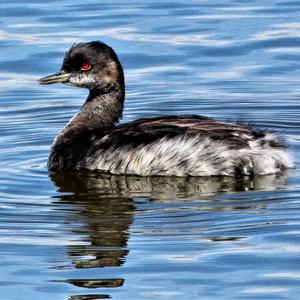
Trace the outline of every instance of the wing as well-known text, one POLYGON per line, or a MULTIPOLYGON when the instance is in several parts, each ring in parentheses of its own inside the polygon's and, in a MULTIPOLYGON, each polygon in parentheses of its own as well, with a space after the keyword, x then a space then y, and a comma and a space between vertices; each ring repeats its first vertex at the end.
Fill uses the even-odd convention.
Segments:
POLYGON ((249 126, 244 126, 236 124, 221 122, 210 118, 194 115, 184 115, 182 116, 172 116, 152 118, 146 118, 119 125, 104 137, 103 141, 109 142, 117 146, 122 146, 125 144, 131 144, 131 146, 135 146, 152 143, 162 138, 174 138, 185 135, 190 137, 196 135, 209 138, 224 143, 233 149, 248 148, 248 142, 265 136, 265 133, 254 130, 249 126))

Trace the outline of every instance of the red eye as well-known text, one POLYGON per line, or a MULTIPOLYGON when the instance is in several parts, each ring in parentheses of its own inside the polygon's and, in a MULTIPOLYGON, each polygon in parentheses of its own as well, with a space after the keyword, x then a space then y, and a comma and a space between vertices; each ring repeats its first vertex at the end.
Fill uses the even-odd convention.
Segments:
POLYGON ((84 71, 92 69, 91 68, 91 64, 85 63, 81 66, 81 70, 85 70, 84 71))

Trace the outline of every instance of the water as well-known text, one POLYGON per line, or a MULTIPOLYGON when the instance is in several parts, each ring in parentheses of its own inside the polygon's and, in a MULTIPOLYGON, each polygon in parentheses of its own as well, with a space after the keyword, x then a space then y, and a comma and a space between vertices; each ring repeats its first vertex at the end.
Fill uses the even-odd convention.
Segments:
POLYGON ((257 1, 169 1, 70 1, 2 0, 0 4, 1 25, 0 32, 0 117, 0 249, 1 269, 0 274, 1 300, 50 299, 88 300, 97 299, 299 299, 300 289, 300 199, 300 174, 298 169, 279 176, 268 176, 237 182, 231 179, 161 178, 120 177, 83 173, 48 174, 46 163, 49 148, 54 137, 82 103, 87 94, 84 90, 62 86, 39 86, 35 80, 59 70, 64 52, 75 42, 101 39, 111 45, 118 53, 126 72, 127 95, 124 122, 147 116, 195 113, 226 120, 239 118, 256 123, 259 129, 267 128, 285 135, 298 164, 300 141, 299 131, 300 123, 300 22, 300 2, 287 0, 257 1))

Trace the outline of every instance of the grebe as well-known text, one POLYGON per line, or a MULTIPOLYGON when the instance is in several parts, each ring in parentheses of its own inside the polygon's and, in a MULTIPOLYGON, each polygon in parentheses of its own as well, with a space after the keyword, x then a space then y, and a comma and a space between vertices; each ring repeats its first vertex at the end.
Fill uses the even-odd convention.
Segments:
POLYGON ((286 145, 282 138, 275 134, 255 130, 249 126, 220 122, 210 118, 195 115, 169 116, 141 119, 124 124, 117 124, 122 115, 125 92, 123 69, 113 49, 104 43, 99 41, 74 44, 66 54, 60 72, 40 79, 41 84, 63 83, 67 85, 88 88, 89 94, 82 108, 69 122, 55 139, 52 145, 47 166, 51 170, 97 170, 114 174, 132 174, 146 176, 160 175, 167 176, 231 176, 235 177, 271 174, 294 166, 286 145))

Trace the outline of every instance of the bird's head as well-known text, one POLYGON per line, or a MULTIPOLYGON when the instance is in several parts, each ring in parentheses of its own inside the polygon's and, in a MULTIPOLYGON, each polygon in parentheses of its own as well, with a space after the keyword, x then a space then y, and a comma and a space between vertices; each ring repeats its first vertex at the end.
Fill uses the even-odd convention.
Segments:
POLYGON ((103 90, 108 89, 117 84, 124 85, 124 79, 122 67, 117 56, 112 48, 100 41, 93 41, 91 42, 74 44, 65 55, 64 61, 60 70, 58 73, 39 79, 39 84, 47 84, 62 83, 68 85, 86 88, 90 90, 98 89, 103 90))

